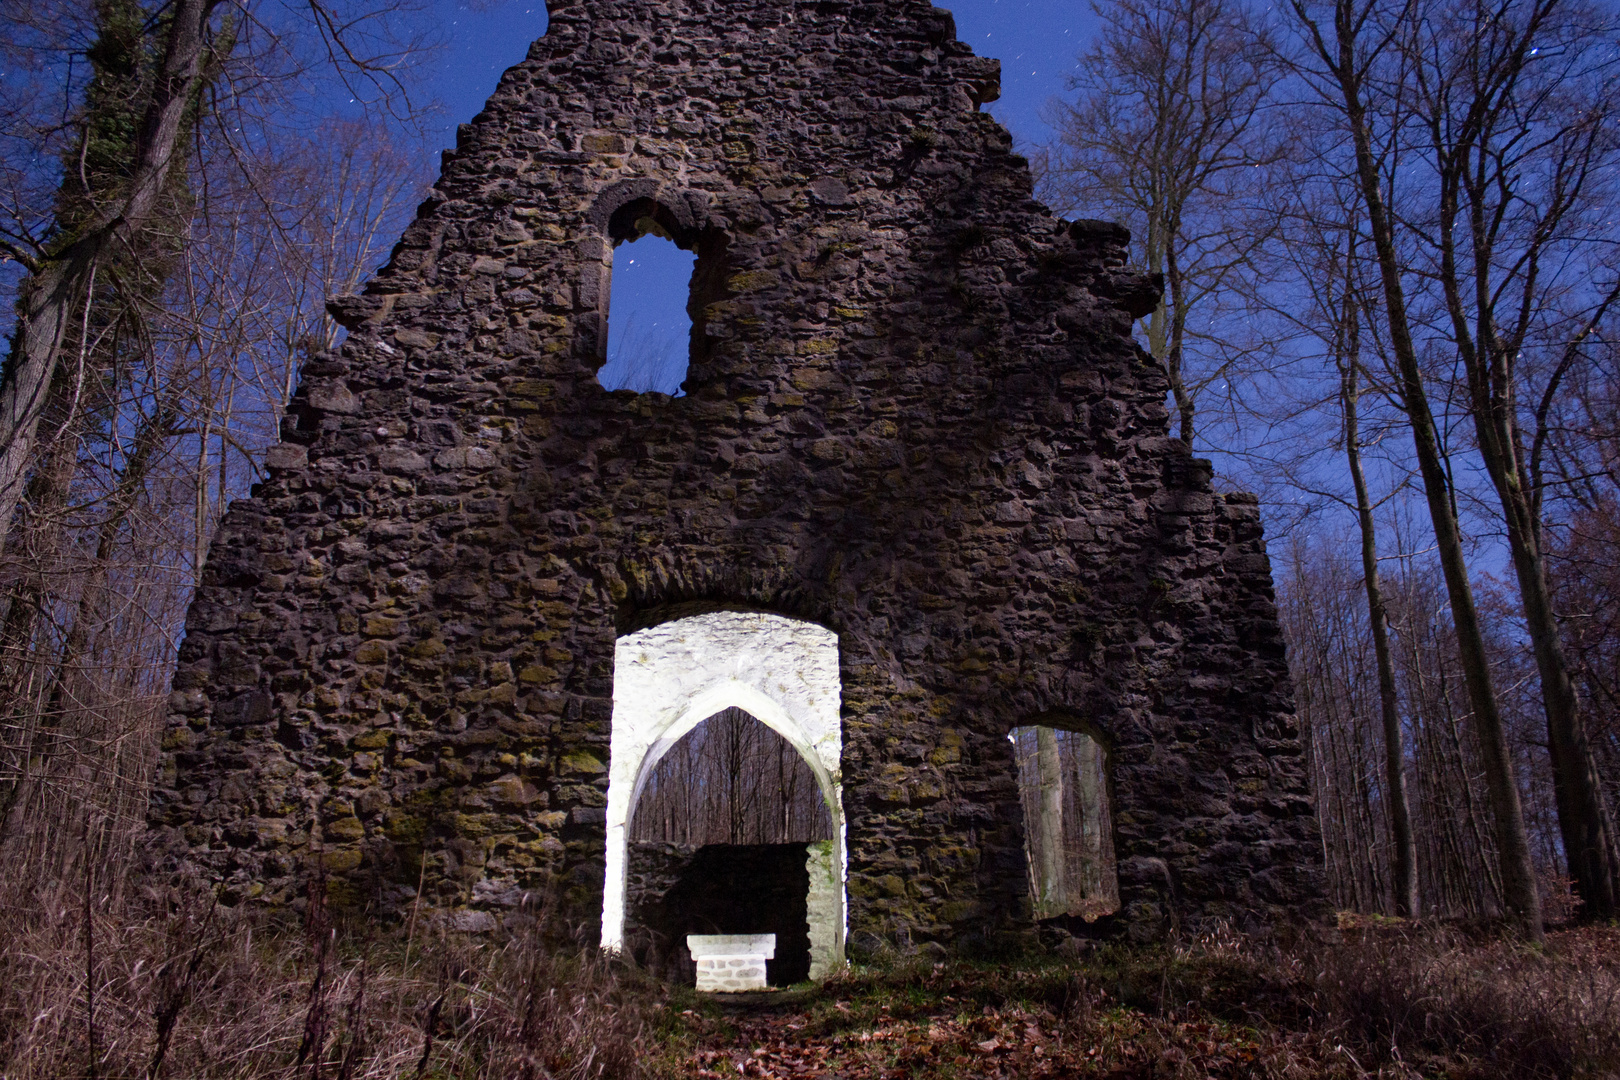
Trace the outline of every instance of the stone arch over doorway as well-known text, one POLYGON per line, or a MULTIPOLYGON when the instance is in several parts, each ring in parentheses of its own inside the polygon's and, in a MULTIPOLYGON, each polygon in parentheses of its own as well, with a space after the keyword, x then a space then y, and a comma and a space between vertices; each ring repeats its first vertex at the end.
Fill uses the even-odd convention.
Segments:
POLYGON ((620 636, 616 642, 607 803, 601 945, 610 951, 622 947, 625 921, 629 826, 647 777, 667 751, 700 723, 727 708, 741 708, 786 739, 810 766, 833 822, 834 849, 831 870, 836 876, 838 909, 831 935, 812 933, 812 970, 825 971, 843 960, 846 857, 840 769, 842 746, 838 635, 817 624, 770 613, 721 611, 679 618, 620 636))

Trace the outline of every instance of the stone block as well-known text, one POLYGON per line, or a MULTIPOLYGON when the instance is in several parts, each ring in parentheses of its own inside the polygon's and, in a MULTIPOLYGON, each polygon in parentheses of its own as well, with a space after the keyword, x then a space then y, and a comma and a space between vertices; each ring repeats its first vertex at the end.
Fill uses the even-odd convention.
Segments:
POLYGON ((775 934, 750 935, 687 935, 686 942, 691 956, 697 966, 697 990, 701 992, 742 992, 768 989, 765 961, 775 956, 775 934))

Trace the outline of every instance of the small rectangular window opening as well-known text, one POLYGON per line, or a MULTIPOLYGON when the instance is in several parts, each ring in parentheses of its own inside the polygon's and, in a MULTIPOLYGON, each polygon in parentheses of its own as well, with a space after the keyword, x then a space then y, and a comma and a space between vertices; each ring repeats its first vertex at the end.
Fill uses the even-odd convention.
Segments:
POLYGON ((1016 727, 1009 736, 1013 744, 1025 824, 1026 852, 1035 919, 1077 917, 1090 921, 1119 909, 1118 885, 1108 792, 1106 755, 1101 745, 1085 733, 1040 726, 1016 727))
POLYGON ((598 380, 605 389, 683 395, 693 365, 706 362, 712 343, 707 333, 708 307, 726 296, 728 242, 725 232, 683 224, 683 216, 651 198, 637 198, 617 208, 607 222, 608 255, 605 287, 601 291, 601 328, 598 380))
POLYGON ((691 280, 697 255, 681 248, 649 217, 636 223, 645 230, 638 240, 620 244, 615 252, 610 287, 611 300, 607 334, 607 360, 596 376, 606 390, 626 389, 641 393, 653 391, 679 396, 688 371, 693 324, 688 307, 691 280))

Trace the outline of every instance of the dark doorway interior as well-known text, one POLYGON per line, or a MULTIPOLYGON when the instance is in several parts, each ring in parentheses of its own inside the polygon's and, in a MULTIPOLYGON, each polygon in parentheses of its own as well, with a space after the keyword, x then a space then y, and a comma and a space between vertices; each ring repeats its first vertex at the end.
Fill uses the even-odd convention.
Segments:
POLYGON ((695 968, 684 943, 687 934, 744 933, 775 933, 776 957, 767 962, 767 977, 772 986, 787 986, 809 978, 810 956, 806 901, 809 885, 806 842, 750 845, 714 844, 684 851, 670 844, 637 844, 631 849, 632 907, 629 917, 634 929, 626 944, 642 965, 664 978, 689 985, 695 982, 695 968))

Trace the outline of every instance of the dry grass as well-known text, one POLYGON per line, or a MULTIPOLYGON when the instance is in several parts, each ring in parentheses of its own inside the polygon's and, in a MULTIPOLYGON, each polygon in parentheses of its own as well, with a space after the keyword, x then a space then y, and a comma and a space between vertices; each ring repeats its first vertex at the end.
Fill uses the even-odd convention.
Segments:
POLYGON ((1511 939, 1485 938, 1450 929, 1395 927, 1349 934, 1345 944, 1298 963, 1315 992, 1318 1012, 1349 1043, 1360 1047, 1371 1065, 1408 1066, 1458 1077, 1620 1077, 1620 929, 1588 927, 1551 933, 1546 947, 1532 947, 1511 939))
POLYGON ((398 936, 339 929, 318 916, 305 927, 266 928, 201 902, 182 912, 159 916, 131 910, 92 912, 88 965, 83 902, 47 904, 0 926, 0 1077, 16 1080, 74 1077, 359 1080, 363 1078, 473 1078, 583 1080, 653 1076, 658 1071, 648 1018, 658 1007, 663 988, 607 964, 594 951, 554 950, 530 933, 494 945, 456 937, 416 941, 408 965, 398 936))
POLYGON ((1079 961, 1049 957, 979 964, 908 959, 853 970, 797 1009, 741 1017, 710 1013, 687 1021, 699 1038, 686 1066, 699 1078, 835 1076, 848 1080, 1107 1078, 1111 1080, 1341 1080, 1602 1078, 1620 1076, 1620 928, 1556 932, 1545 950, 1445 929, 1393 926, 1285 949, 1224 933, 1173 946, 1107 947, 1079 961))
POLYGON ((855 1080, 940 1077, 1305 1078, 1620 1078, 1620 928, 1590 927, 1553 933, 1544 949, 1452 929, 1386 924, 1352 926, 1336 941, 1284 949, 1221 933, 1176 946, 1108 947, 1080 959, 1051 956, 974 963, 910 958, 853 970, 788 1007, 740 1016, 606 962, 594 950, 548 947, 540 930, 489 943, 454 935, 404 943, 399 932, 335 926, 316 902, 304 926, 263 926, 202 901, 180 910, 91 905, 88 940, 82 892, 17 906, 0 928, 0 1078, 197 1078, 602 1080, 664 1076, 834 1076, 855 1080))
POLYGON ((1186 947, 1100 956, 1088 978, 1102 998, 1147 1016, 1184 1022, 1204 1018, 1261 1032, 1255 1075, 1440 1076, 1450 1079, 1620 1077, 1620 928, 1585 927, 1555 931, 1541 948, 1499 935, 1386 920, 1352 927, 1336 940, 1284 947, 1260 946, 1234 935, 1216 934, 1186 947), (1300 1062, 1312 1060, 1319 1072, 1299 1071, 1300 1062))

